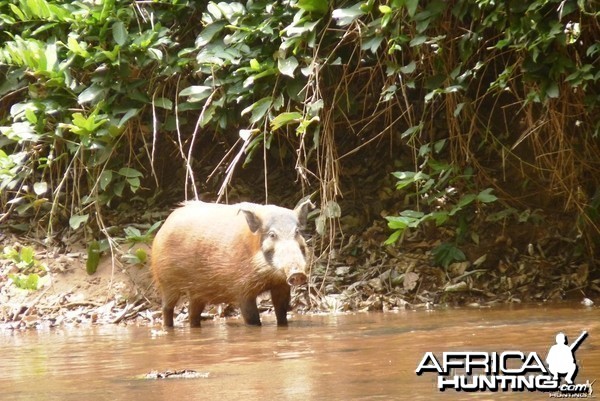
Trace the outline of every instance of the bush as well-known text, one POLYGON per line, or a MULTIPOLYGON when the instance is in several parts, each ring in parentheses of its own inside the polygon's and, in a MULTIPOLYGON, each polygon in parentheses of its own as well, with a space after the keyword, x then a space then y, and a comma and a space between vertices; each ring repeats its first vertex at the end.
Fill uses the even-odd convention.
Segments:
POLYGON ((222 196, 241 162, 251 164, 254 157, 262 157, 267 176, 269 156, 297 174, 302 187, 319 185, 322 205, 333 204, 343 191, 340 185, 340 168, 361 152, 380 152, 377 142, 389 137, 390 152, 404 171, 423 172, 421 149, 445 141, 445 150, 435 158, 451 166, 446 172, 451 176, 472 170, 474 188, 463 196, 476 196, 488 187, 507 202, 539 202, 546 209, 572 212, 580 229, 587 234, 591 251, 598 233, 599 122, 597 118, 600 45, 598 13, 589 1, 541 0, 523 3, 460 0, 449 2, 440 0, 340 1, 301 0, 198 3, 174 0, 165 2, 0 0, 0 71, 4 78, 0 88, 0 187, 4 218, 10 213, 36 219, 39 225, 50 229, 69 222, 72 229, 88 226, 102 227, 101 211, 120 202, 130 202, 139 191, 149 190, 142 198, 150 199, 155 189, 167 186, 157 172, 157 158, 176 163, 188 198, 198 196, 198 159, 214 172, 219 164, 226 172, 207 176, 220 182, 222 196), (197 144, 223 143, 214 160, 202 159, 209 151, 197 144))

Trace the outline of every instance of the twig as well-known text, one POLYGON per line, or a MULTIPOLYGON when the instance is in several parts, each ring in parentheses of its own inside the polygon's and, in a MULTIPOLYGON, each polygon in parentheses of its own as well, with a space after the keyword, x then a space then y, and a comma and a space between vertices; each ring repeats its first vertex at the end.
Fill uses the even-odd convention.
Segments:
MULTIPOLYGON (((31 310, 41 299, 48 291, 51 287, 50 286, 45 288, 43 292, 31 302, 25 311, 22 315, 20 321, 19 319, 19 324, 24 321, 22 320, 28 315, 31 310)), ((18 316, 21 309, 22 309, 22 304, 17 310, 13 316, 12 320, 15 321, 15 320, 18 316)))
POLYGON ((138 302, 139 300, 133 303, 128 303, 124 309, 122 311, 116 318, 111 321, 112 324, 116 324, 120 322, 126 318, 128 318, 138 313, 143 308, 147 306, 147 302, 141 302, 139 305, 135 306, 138 302))

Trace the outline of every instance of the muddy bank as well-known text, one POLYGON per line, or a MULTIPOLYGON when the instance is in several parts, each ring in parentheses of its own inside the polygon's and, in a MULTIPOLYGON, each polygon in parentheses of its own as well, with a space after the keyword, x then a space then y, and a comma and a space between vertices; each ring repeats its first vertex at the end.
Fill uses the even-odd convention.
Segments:
MULTIPOLYGON (((468 261, 452 264, 446 268, 434 266, 430 250, 436 241, 408 240, 400 246, 381 247, 381 239, 387 235, 385 227, 376 224, 359 236, 351 236, 337 242, 335 251, 322 254, 312 265, 310 283, 294 291, 292 299, 293 313, 361 311, 384 311, 468 305, 483 306, 505 303, 542 303, 568 300, 589 305, 598 304, 600 281, 593 261, 569 258, 568 247, 545 256, 543 247, 538 245, 530 252, 521 252, 503 242, 497 241, 473 250, 468 261)), ((0 329, 44 328, 60 326, 114 324, 161 325, 159 299, 150 276, 148 259, 143 263, 131 263, 129 255, 148 253, 148 245, 139 244, 132 249, 113 249, 113 257, 107 251, 101 259, 96 272, 90 275, 86 271, 87 252, 81 244, 67 248, 47 247, 32 239, 0 234, 0 246, 5 252, 0 261, 0 329), (14 258, 8 258, 6 249, 18 249, 31 248, 39 281, 36 289, 19 289, 14 279, 24 267, 14 258)), ((237 308, 225 305, 214 305, 204 311, 203 319, 230 317, 239 320, 237 308)), ((176 309, 176 325, 186 324, 187 308, 184 302, 176 309)), ((273 309, 267 294, 259 298, 259 311, 270 313, 273 309)))
POLYGON ((18 288, 13 279, 17 269, 13 260, 0 260, 0 323, 2 327, 14 329, 35 327, 39 328, 66 325, 115 323, 136 321, 152 323, 155 314, 152 310, 152 285, 147 266, 125 266, 118 260, 113 261, 107 256, 102 258, 96 272, 92 276, 86 273, 86 251, 81 247, 65 252, 33 245, 24 245, 23 238, 16 242, 13 236, 10 246, 4 239, 3 247, 9 246, 17 249, 27 246, 35 249, 35 257, 39 265, 35 267, 39 277, 38 290, 18 288))

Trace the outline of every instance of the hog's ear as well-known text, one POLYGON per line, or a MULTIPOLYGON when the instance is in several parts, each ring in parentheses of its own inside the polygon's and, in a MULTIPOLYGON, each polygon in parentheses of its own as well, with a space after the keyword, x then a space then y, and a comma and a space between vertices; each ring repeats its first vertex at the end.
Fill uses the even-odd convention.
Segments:
POLYGON ((255 212, 251 210, 243 208, 242 207, 239 211, 244 213, 246 220, 251 231, 251 232, 255 233, 256 232, 260 229, 262 225, 262 221, 261 220, 255 212))
POLYGON ((302 201, 295 207, 294 211, 298 219, 300 228, 302 229, 306 227, 307 220, 307 216, 309 212, 315 209, 315 205, 309 199, 305 199, 307 200, 302 201))

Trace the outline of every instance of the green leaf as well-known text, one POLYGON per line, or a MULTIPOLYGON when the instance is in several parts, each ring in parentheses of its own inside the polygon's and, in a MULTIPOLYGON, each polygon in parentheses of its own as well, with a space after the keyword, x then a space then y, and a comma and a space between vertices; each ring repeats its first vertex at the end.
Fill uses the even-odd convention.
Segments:
POLYGON ((546 91, 546 93, 549 98, 558 98, 560 94, 560 91, 558 86, 556 82, 552 82, 547 86, 546 91))
POLYGON ((392 12, 392 10, 389 6, 385 5, 381 5, 378 7, 380 12, 383 14, 388 14, 392 12))
POLYGON ((426 215, 422 212, 413 210, 403 210, 400 214, 400 216, 408 217, 414 219, 420 219, 424 217, 426 215))
POLYGON ((405 74, 409 74, 414 72, 416 68, 416 62, 414 61, 412 61, 408 64, 400 68, 400 71, 405 74))
POLYGON ((172 110, 173 106, 173 102, 169 99, 163 97, 155 99, 153 103, 155 107, 159 107, 168 110, 172 110))
POLYGON ((10 7, 12 12, 22 21, 25 21, 27 18, 23 12, 17 6, 13 4, 9 4, 9 8, 10 7))
POLYGON ((329 6, 329 1, 325 0, 299 0, 297 6, 301 9, 308 12, 314 12, 322 15, 328 12, 329 6))
POLYGON ((84 58, 86 58, 91 57, 89 53, 81 43, 82 43, 86 46, 88 45, 84 42, 78 42, 76 38, 72 36, 69 36, 67 42, 68 49, 75 54, 84 58))
POLYGON ((387 239, 384 243, 384 245, 390 245, 396 242, 399 238, 403 232, 403 230, 396 230, 398 231, 394 231, 387 239))
POLYGON ((111 183, 113 174, 112 170, 105 169, 101 174, 99 180, 100 187, 102 191, 105 191, 109 184, 111 183))
POLYGON ((119 197, 122 197, 125 186, 125 182, 123 181, 118 181, 120 182, 116 182, 113 188, 113 193, 119 197))
POLYGON ((73 230, 77 230, 80 226, 88 221, 89 215, 90 214, 85 214, 83 215, 72 215, 69 220, 69 224, 70 226, 73 230))
POLYGON ((179 96, 188 96, 188 101, 192 102, 196 102, 201 101, 205 99, 209 96, 213 89, 213 88, 209 86, 193 85, 182 90, 179 94, 179 96))
POLYGON ((404 131, 401 135, 401 139, 405 139, 406 138, 414 135, 419 132, 422 128, 423 127, 423 123, 418 124, 420 125, 410 127, 404 131))
POLYGON ((106 58, 112 62, 118 61, 117 60, 118 56, 120 52, 120 47, 119 45, 115 45, 112 51, 106 50, 102 51, 101 54, 106 57, 106 58))
POLYGON ((112 26, 112 33, 114 41, 119 45, 122 46, 124 45, 127 39, 128 33, 124 23, 121 21, 116 21, 112 26))
POLYGON ((15 122, 9 127, 4 127, 0 126, 0 133, 6 136, 12 140, 21 143, 25 141, 37 142, 39 139, 39 135, 37 135, 33 126, 28 122, 15 122))
POLYGON ((138 177, 134 177, 132 178, 126 178, 126 179, 130 186, 130 190, 135 193, 139 188, 141 183, 140 184, 140 180, 138 177))
POLYGON ((511 44, 511 40, 509 39, 501 39, 496 43, 495 47, 498 49, 502 49, 511 44))
POLYGON ((245 88, 250 86, 254 84, 255 81, 259 79, 267 76, 274 75, 277 71, 278 70, 274 68, 270 68, 266 70, 254 75, 248 77, 243 83, 243 85, 245 88))
POLYGON ((353 6, 349 8, 341 9, 337 9, 333 10, 332 15, 333 19, 337 20, 337 25, 341 26, 345 26, 351 24, 355 20, 365 14, 361 7, 361 3, 358 3, 353 6))
POLYGON ((35 261, 35 253, 33 248, 31 247, 24 247, 20 250, 19 254, 20 260, 26 264, 28 266, 33 266, 33 265, 35 261))
POLYGON ((57 64, 58 64, 58 60, 57 47, 55 43, 48 43, 44 52, 45 64, 45 71, 49 72, 54 71, 57 64))
POLYGON ((249 65, 250 63, 250 68, 255 71, 261 71, 261 65, 259 61, 256 59, 254 58, 250 60, 249 65))
MULTIPOLYGON (((286 35, 291 36, 299 36, 309 32, 313 32, 313 31, 318 24, 320 20, 309 22, 303 22, 307 19, 303 17, 303 19, 284 28, 282 32, 286 35)), ((296 41, 282 42, 283 49, 288 48, 290 43, 294 43, 296 41)))
POLYGON ((273 101, 273 97, 264 97, 243 110, 242 109, 241 115, 244 115, 250 112, 252 112, 250 119, 250 123, 255 123, 259 121, 266 113, 270 107, 273 101))
POLYGON ((496 201, 498 198, 494 195, 490 193, 494 190, 491 188, 487 188, 479 193, 477 196, 477 200, 483 203, 490 203, 496 201))
POLYGON ((48 188, 48 186, 46 182, 38 182, 34 183, 33 187, 35 194, 39 196, 42 195, 47 192, 48 188))
MULTIPOLYGON (((433 147, 434 153, 438 154, 439 153, 442 151, 445 146, 447 140, 446 139, 442 139, 437 141, 433 144, 433 147)), ((449 167, 444 163, 444 164, 441 165, 438 171, 445 170, 449 167)))
POLYGON ((105 118, 96 118, 98 117, 96 112, 94 112, 87 117, 82 114, 78 112, 72 115, 72 119, 73 125, 68 125, 72 132, 81 135, 85 135, 94 132, 101 126, 109 120, 105 118))
POLYGON ((164 221, 159 221, 155 223, 147 230, 147 234, 151 234, 159 228, 163 222, 164 221))
POLYGON ((119 174, 127 178, 143 177, 143 174, 137 170, 132 168, 126 167, 122 167, 124 168, 119 169, 118 174, 119 174))
POLYGON ((147 260, 147 253, 144 249, 140 248, 137 248, 134 254, 136 254, 135 255, 139 261, 139 263, 145 263, 147 260))
POLYGON ((449 212, 443 211, 438 211, 430 213, 430 220, 431 218, 435 222, 438 227, 442 225, 447 221, 449 220, 450 216, 449 212))
POLYGON ((284 59, 279 59, 278 62, 278 68, 281 73, 281 74, 289 76, 289 77, 294 78, 294 72, 298 65, 299 64, 297 60, 294 56, 284 59))
POLYGON ((78 99, 78 104, 83 105, 86 103, 96 103, 97 100, 104 98, 107 92, 107 89, 103 88, 96 84, 93 84, 87 88, 79 94, 78 99))
POLYGON ((201 48, 208 45, 212 40, 215 35, 216 35, 225 27, 226 23, 225 21, 219 21, 211 24, 204 28, 200 34, 197 38, 195 43, 197 48, 201 48))
POLYGON ((466 206, 471 203, 476 199, 476 195, 474 194, 466 194, 460 198, 457 204, 457 206, 462 208, 462 207, 466 206))
POLYGON ((416 47, 423 44, 424 43, 428 40, 428 37, 423 35, 419 35, 421 36, 417 36, 412 39, 409 44, 410 47, 416 47))
POLYGON ((419 2, 419 0, 405 0, 405 2, 407 9, 408 13, 411 18, 415 16, 416 12, 419 2))
POLYGON ((123 126, 128 120, 137 115, 140 111, 140 109, 134 108, 132 108, 127 111, 120 120, 117 125, 119 127, 123 127, 123 126))
POLYGON ((128 226, 123 229, 128 241, 134 241, 139 242, 142 235, 141 231, 137 228, 132 226, 128 226))
POLYGON ((406 219, 399 216, 385 216, 386 220, 388 220, 388 227, 392 229, 398 230, 402 230, 408 227, 408 225, 406 219))
POLYGON ((454 117, 458 117, 460 114, 462 110, 465 105, 465 103, 463 102, 459 103, 458 103, 453 113, 454 117))
POLYGON ((272 119, 271 124, 271 129, 276 130, 280 128, 285 125, 293 123, 299 123, 302 119, 302 114, 299 112, 284 112, 272 119))
POLYGON ((414 228, 418 226, 425 217, 425 215, 421 212, 408 210, 403 212, 398 216, 387 216, 385 217, 388 222, 388 227, 392 229, 397 229, 414 228))
POLYGON ((334 201, 328 201, 323 208, 322 213, 326 218, 337 218, 341 217, 341 209, 338 203, 334 201))
POLYGON ((37 290, 39 283, 39 275, 34 273, 27 275, 8 274, 8 276, 16 287, 26 290, 37 290))
POLYGON ((443 243, 431 250, 434 260, 437 265, 442 265, 445 269, 452 263, 458 261, 463 261, 467 259, 464 253, 454 245, 449 243, 443 243))
POLYGON ((100 246, 98 241, 92 240, 88 246, 87 254, 86 269, 87 274, 91 275, 95 273, 99 264, 100 258, 100 246))
POLYGON ((466 194, 460 198, 458 202, 452 209, 449 213, 449 216, 453 216, 458 212, 462 210, 463 208, 471 203, 476 199, 476 195, 474 194, 466 194))
POLYGON ((150 57, 151 58, 158 61, 162 61, 163 59, 163 52, 159 49, 154 48, 150 48, 146 50, 148 51, 147 52, 150 57))
POLYGON ((215 20, 219 20, 223 18, 223 14, 220 9, 218 5, 211 1, 211 2, 208 3, 207 7, 207 11, 211 14, 214 19, 215 20))
POLYGON ((379 47, 383 41, 383 37, 381 36, 375 36, 371 38, 363 41, 361 45, 361 49, 371 51, 375 55, 379 47))

